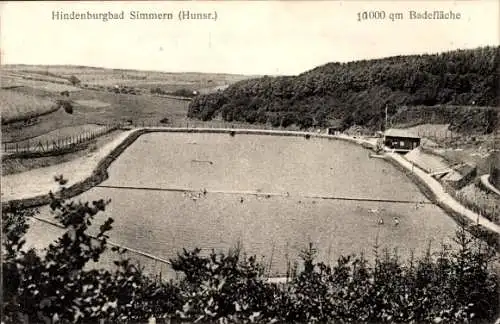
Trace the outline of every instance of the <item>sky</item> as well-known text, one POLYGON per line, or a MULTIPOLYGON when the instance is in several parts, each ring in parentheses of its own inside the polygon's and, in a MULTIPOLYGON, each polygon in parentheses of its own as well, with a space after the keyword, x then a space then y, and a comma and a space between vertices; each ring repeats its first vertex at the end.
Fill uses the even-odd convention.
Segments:
POLYGON ((342 62, 398 55, 432 53, 456 49, 500 44, 499 0, 428 1, 350 1, 199 1, 53 2, 0 2, 0 64, 64 64, 175 72, 199 72, 262 75, 297 74, 329 62, 342 62), (52 20, 53 12, 124 13, 124 20, 52 20), (422 12, 427 10, 460 13, 461 20, 409 20, 409 11, 422 12), (130 11, 149 13, 165 12, 173 14, 173 20, 130 20, 130 11), (178 14, 182 9, 192 12, 217 14, 217 20, 178 20, 178 14), (384 12, 386 18, 358 21, 358 12, 384 12), (403 13, 403 19, 389 19, 397 13, 403 13))

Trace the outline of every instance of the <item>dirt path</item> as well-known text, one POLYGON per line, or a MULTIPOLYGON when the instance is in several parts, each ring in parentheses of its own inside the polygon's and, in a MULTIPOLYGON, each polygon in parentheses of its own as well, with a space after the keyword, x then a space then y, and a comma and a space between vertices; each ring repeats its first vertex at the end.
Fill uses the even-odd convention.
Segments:
POLYGON ((96 151, 77 159, 63 163, 42 168, 35 169, 25 172, 8 175, 2 177, 1 190, 1 201, 7 201, 17 199, 24 199, 46 194, 50 191, 54 191, 58 190, 58 185, 54 180, 54 176, 62 174, 69 182, 65 185, 68 187, 89 177, 97 165, 99 161, 105 157, 126 138, 134 131, 125 131, 113 140, 96 151))
POLYGON ((489 180, 490 175, 488 174, 481 176, 480 179, 482 183, 487 189, 496 194, 499 196, 500 196, 500 190, 493 186, 489 180))
POLYGON ((441 184, 426 172, 417 167, 413 167, 413 165, 402 156, 396 153, 386 153, 388 157, 392 159, 407 170, 412 172, 423 181, 425 182, 428 187, 442 204, 454 211, 466 217, 475 223, 478 223, 488 229, 497 233, 500 233, 500 226, 499 226, 480 215, 466 208, 457 201, 445 191, 441 184))

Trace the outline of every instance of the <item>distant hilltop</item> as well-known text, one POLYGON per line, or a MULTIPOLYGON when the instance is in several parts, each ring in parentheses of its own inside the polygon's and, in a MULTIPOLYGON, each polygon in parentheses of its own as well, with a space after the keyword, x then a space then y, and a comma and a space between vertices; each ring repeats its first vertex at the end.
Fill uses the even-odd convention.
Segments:
MULTIPOLYGON (((383 127, 386 107, 389 115, 395 115, 401 107, 467 106, 472 107, 498 107, 499 63, 499 47, 488 46, 474 49, 458 50, 435 54, 399 56, 370 60, 364 60, 345 63, 328 63, 296 76, 263 77, 240 81, 219 92, 199 96, 191 103, 188 116, 205 120, 220 117, 227 121, 244 121, 252 123, 269 123, 275 126, 286 126, 294 124, 303 128, 341 124, 343 128, 359 125, 374 129, 383 127)), ((440 117, 447 118, 459 130, 466 130, 472 125, 474 129, 483 132, 490 132, 498 126, 498 114, 489 110, 483 110, 477 114, 466 113, 450 117, 449 113, 440 117)))

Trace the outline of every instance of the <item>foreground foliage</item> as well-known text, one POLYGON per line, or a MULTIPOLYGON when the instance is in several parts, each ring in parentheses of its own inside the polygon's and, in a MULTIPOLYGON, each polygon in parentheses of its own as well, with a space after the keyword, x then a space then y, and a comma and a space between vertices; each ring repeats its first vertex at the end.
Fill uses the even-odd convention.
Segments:
POLYGON ((288 284, 269 283, 265 278, 263 266, 257 262, 255 257, 242 257, 238 248, 226 254, 213 253, 207 257, 201 256, 199 250, 185 251, 172 261, 172 268, 182 273, 182 279, 175 282, 163 282, 150 278, 128 260, 121 257, 124 251, 117 250, 116 268, 112 270, 85 270, 89 262, 98 260, 107 247, 108 234, 114 221, 110 218, 105 221, 95 236, 88 234, 93 218, 104 211, 109 202, 102 200, 85 203, 66 202, 52 195, 51 207, 65 233, 42 252, 24 248, 23 237, 28 228, 27 219, 37 211, 19 210, 3 213, 3 302, 2 307, 5 323, 93 323, 102 320, 108 323, 128 323, 147 322, 148 318, 155 317, 159 323, 164 319, 173 322, 249 323, 254 322, 279 323, 334 322, 429 322, 438 323, 491 321, 497 315, 499 306, 498 277, 491 269, 494 252, 484 244, 470 237, 462 227, 456 232, 457 248, 443 247, 437 255, 427 253, 424 257, 403 263, 396 253, 375 250, 375 263, 371 266, 362 255, 341 257, 334 266, 315 262, 316 251, 312 245, 302 252, 303 269, 296 272, 288 284))

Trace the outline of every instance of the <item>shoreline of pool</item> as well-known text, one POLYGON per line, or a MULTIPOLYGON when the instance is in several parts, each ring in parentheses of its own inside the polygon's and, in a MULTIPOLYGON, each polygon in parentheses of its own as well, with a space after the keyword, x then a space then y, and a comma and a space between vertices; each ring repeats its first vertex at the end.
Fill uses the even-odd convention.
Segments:
POLYGON ((315 137, 344 140, 356 144, 362 144, 354 139, 347 136, 330 135, 304 132, 274 130, 242 129, 210 128, 178 128, 156 127, 146 127, 127 130, 111 142, 104 146, 95 153, 78 159, 51 166, 5 176, 2 177, 2 210, 6 211, 12 208, 26 208, 42 206, 50 203, 49 192, 58 192, 62 198, 72 198, 92 188, 107 179, 107 170, 113 161, 141 136, 147 133, 161 132, 170 133, 214 133, 268 135, 280 136, 315 137), (60 193, 60 188, 52 178, 57 175, 64 175, 68 180, 64 193, 60 193))

